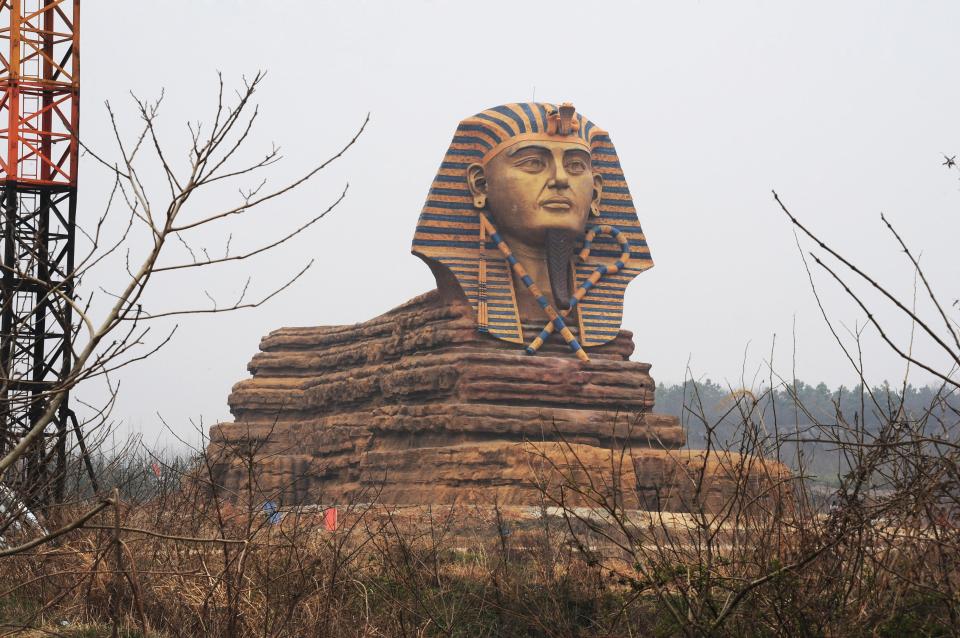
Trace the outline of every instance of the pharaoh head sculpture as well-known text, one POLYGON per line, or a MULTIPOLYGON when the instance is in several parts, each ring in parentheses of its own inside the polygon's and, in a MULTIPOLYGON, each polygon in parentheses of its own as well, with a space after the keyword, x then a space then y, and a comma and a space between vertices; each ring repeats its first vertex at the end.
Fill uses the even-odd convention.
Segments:
POLYGON ((476 313, 478 329, 505 341, 533 344, 532 352, 555 329, 583 359, 581 347, 599 346, 615 338, 620 329, 624 291, 631 279, 653 265, 616 152, 607 134, 566 104, 518 103, 490 108, 462 121, 443 160, 420 217, 413 243, 413 252, 428 262, 442 286, 454 280, 476 313))

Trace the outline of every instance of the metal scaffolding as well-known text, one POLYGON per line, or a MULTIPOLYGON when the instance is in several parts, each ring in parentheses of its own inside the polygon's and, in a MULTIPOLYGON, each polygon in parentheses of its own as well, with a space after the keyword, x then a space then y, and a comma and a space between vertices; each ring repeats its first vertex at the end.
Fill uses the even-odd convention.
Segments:
MULTIPOLYGON (((0 287, 0 452, 7 452, 44 412, 50 393, 62 389, 72 363, 73 315, 68 299, 73 299, 79 116, 79 0, 0 0, 0 41, 0 61, 0 181, 4 190, 0 204, 0 234, 2 238, 2 273, 0 287)), ((36 505, 61 499, 63 491, 69 424, 76 422, 65 399, 55 419, 10 475, 0 478, 36 505)))

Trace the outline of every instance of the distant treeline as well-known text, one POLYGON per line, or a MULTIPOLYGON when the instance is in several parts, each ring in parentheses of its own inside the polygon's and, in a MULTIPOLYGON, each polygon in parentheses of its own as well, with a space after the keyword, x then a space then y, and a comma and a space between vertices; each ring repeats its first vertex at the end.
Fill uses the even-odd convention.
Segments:
MULTIPOLYGON (((960 418, 960 397, 958 393, 932 386, 881 386, 865 392, 862 385, 832 389, 823 383, 813 385, 800 381, 771 390, 766 386, 749 391, 708 380, 702 382, 688 381, 683 384, 657 385, 655 412, 679 416, 686 432, 688 448, 702 448, 706 444, 707 424, 714 429, 714 446, 734 450, 742 428, 743 412, 748 411, 754 423, 760 423, 770 435, 777 433, 786 438, 797 438, 794 433, 801 433, 800 438, 818 438, 822 430, 810 429, 813 424, 824 425, 836 432, 851 427, 863 428, 870 437, 880 432, 884 424, 895 422, 901 427, 909 427, 933 434, 957 423, 960 418)), ((809 443, 802 446, 803 454, 811 470, 822 475, 835 474, 843 468, 831 445, 809 443)))

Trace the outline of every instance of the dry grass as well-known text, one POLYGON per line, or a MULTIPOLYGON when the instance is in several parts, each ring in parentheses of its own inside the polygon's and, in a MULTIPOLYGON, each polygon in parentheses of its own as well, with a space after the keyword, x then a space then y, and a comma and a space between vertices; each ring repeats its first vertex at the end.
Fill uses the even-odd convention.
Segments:
MULTIPOLYGON (((960 604, 956 569, 960 532, 948 519, 925 516, 917 504, 892 494, 850 501, 831 511, 805 504, 813 498, 800 481, 759 507, 734 493, 719 511, 693 507, 683 515, 625 510, 584 488, 555 476, 540 508, 502 508, 493 504, 429 508, 368 505, 340 508, 340 529, 325 531, 321 512, 310 508, 284 510, 281 522, 272 524, 257 502, 227 501, 213 495, 195 469, 189 480, 161 484, 148 498, 128 499, 57 541, 3 560, 0 575, 0 619, 6 632, 27 635, 107 636, 114 626, 132 636, 760 636, 853 636, 954 635, 960 604), (575 490, 591 507, 564 507, 562 493, 575 490)), ((58 513, 62 520, 74 519, 84 507, 77 504, 58 513)))

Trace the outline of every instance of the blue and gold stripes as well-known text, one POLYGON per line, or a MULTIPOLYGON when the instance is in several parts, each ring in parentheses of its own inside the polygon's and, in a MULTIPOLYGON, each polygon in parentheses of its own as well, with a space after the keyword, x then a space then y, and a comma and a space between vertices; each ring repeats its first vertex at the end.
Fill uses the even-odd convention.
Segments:
MULTIPOLYGON (((412 252, 424 259, 442 264, 454 275, 477 314, 478 327, 503 340, 520 344, 525 343, 516 304, 516 294, 506 257, 481 232, 481 222, 466 182, 466 168, 473 163, 478 163, 491 150, 517 136, 547 131, 549 114, 556 111, 555 105, 539 103, 513 103, 489 109, 461 121, 434 180, 420 216, 413 241, 412 252), (485 269, 486 289, 485 317, 480 316, 480 268, 485 269)), ((620 329, 624 290, 635 276, 654 265, 615 149, 607 133, 578 113, 575 135, 590 147, 593 170, 604 179, 599 217, 590 218, 593 224, 615 228, 630 245, 629 259, 616 275, 604 275, 577 304, 579 322, 577 340, 582 347, 600 346, 616 337, 620 329)), ((599 234, 591 240, 586 258, 572 265, 577 289, 587 282, 599 266, 614 263, 622 254, 619 238, 599 234)))
MULTIPOLYGON (((589 361, 589 358, 565 323, 563 318, 549 302, 536 283, 527 273, 524 268, 514 256, 509 247, 483 213, 481 211, 480 218, 482 236, 489 234, 491 240, 501 252, 513 271, 529 292, 536 300, 550 321, 548 325, 551 332, 555 329, 559 332, 572 351, 583 361, 589 361)), ((526 350, 528 354, 534 354, 539 347, 539 343, 535 348, 529 347, 526 350)), ((483 287, 485 278, 481 271, 480 284, 483 287)), ((485 304, 481 304, 480 316, 483 317, 485 304)))
MULTIPOLYGON (((579 282, 577 289, 569 301, 567 309, 562 312, 561 317, 566 318, 585 299, 592 289, 598 286, 606 276, 612 276, 623 270, 631 258, 631 246, 625 234, 619 231, 616 227, 605 224, 594 226, 588 230, 583 241, 578 257, 580 263, 586 262, 589 258, 594 240, 598 234, 606 234, 619 243, 621 251, 619 258, 615 262, 608 264, 600 264, 583 280, 575 277, 575 281, 579 282)), ((525 350, 530 354, 536 353, 553 331, 562 327, 552 318, 525 350)), ((601 331, 603 323, 592 326, 594 330, 601 331)), ((619 298, 622 303, 622 293, 619 298)), ((585 334, 582 329, 580 333, 585 334)))

